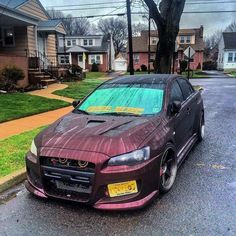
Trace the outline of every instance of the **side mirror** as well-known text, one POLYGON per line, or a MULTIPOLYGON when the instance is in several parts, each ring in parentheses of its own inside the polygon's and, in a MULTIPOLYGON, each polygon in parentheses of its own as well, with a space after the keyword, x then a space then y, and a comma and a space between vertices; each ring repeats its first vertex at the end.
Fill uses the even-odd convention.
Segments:
POLYGON ((180 112, 178 111, 180 111, 182 106, 180 101, 174 101, 171 105, 171 112, 172 114, 176 114, 180 112))
POLYGON ((80 100, 75 100, 72 102, 72 106, 75 108, 80 104, 80 100))

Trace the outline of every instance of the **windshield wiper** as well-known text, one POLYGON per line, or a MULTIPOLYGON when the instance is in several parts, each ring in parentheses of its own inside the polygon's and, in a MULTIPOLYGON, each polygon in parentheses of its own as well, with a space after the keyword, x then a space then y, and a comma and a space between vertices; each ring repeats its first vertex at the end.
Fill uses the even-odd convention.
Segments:
POLYGON ((104 115, 119 116, 133 116, 138 117, 142 116, 134 113, 120 112, 106 112, 108 113, 104 113, 96 114, 97 115, 104 115))
POLYGON ((79 109, 75 109, 75 112, 82 114, 89 115, 91 114, 87 112, 87 111, 79 109))

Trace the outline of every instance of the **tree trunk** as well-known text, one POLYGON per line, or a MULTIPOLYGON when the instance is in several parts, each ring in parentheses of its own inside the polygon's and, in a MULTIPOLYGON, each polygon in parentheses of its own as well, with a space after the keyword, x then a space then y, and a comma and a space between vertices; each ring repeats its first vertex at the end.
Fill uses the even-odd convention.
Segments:
POLYGON ((161 0, 158 8, 154 0, 144 0, 144 1, 149 9, 150 14, 154 21, 158 29, 158 33, 159 41, 157 47, 156 55, 156 59, 154 64, 154 68, 157 73, 171 73, 172 60, 175 50, 175 46, 176 38, 178 34, 179 30, 179 24, 180 20, 185 4, 185 0, 161 0))

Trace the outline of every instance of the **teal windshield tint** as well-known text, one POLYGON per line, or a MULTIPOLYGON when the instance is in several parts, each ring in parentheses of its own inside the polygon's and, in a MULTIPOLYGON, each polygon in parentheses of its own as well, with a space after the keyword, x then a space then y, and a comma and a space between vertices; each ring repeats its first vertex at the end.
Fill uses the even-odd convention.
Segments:
POLYGON ((132 113, 140 115, 151 115, 159 113, 162 110, 164 93, 164 85, 162 84, 109 84, 105 84, 96 90, 83 102, 79 108, 80 110, 84 110, 90 113, 100 114, 105 113, 115 112, 120 113, 132 113))

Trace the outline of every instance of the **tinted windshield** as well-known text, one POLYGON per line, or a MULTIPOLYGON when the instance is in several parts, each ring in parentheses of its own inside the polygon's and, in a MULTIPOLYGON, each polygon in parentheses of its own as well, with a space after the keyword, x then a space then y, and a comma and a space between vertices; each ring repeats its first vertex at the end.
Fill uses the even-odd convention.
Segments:
POLYGON ((162 110, 164 93, 164 84, 104 84, 96 90, 80 105, 78 109, 89 112, 88 113, 101 115, 104 114, 113 114, 127 115, 131 114, 138 115, 153 115, 158 113, 162 110))

